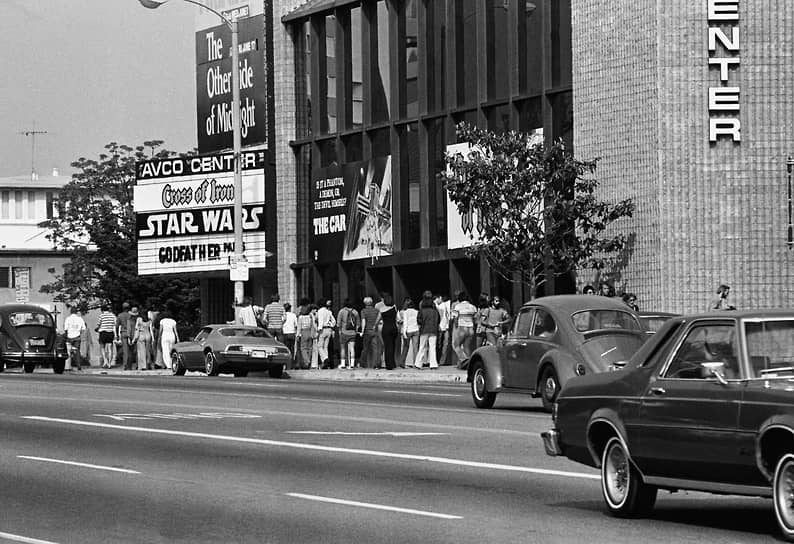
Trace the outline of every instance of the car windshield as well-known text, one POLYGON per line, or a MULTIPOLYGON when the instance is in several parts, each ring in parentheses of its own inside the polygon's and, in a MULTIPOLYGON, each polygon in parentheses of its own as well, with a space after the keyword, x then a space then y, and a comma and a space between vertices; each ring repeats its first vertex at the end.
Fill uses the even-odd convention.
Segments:
POLYGON ((630 311, 598 309, 600 310, 589 310, 577 312, 572 315, 572 321, 577 331, 584 333, 590 331, 608 329, 620 329, 634 331, 640 331, 642 329, 636 317, 630 311))
POLYGON ((751 321, 745 324, 745 332, 748 357, 754 377, 761 378, 775 377, 777 375, 785 375, 789 377, 794 371, 794 319, 780 319, 774 320, 751 321))
POLYGON ((33 310, 34 311, 15 312, 8 314, 8 321, 13 327, 17 327, 29 325, 35 325, 39 326, 54 327, 52 317, 48 313, 41 311, 41 312, 33 310))
POLYGON ((227 337, 243 337, 266 338, 271 338, 271 336, 265 329, 245 328, 224 328, 219 330, 219 335, 227 337))

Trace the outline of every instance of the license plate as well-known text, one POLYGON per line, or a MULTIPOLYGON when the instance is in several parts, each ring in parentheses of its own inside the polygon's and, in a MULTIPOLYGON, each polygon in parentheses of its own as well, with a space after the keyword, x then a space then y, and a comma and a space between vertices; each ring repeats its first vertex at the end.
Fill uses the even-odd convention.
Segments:
POLYGON ((251 356, 255 358, 266 358, 268 354, 264 351, 256 350, 251 352, 251 356))
POLYGON ((30 339, 29 340, 29 345, 32 346, 44 346, 45 344, 45 340, 43 339, 36 338, 32 338, 30 339))

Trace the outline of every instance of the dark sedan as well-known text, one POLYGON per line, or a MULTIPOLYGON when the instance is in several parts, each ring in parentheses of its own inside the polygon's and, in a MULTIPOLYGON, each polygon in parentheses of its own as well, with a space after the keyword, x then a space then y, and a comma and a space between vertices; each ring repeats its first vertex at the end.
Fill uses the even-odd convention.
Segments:
POLYGON ((40 306, 29 304, 1 304, 0 309, 0 372, 10 366, 22 366, 25 373, 32 373, 37 365, 51 366, 56 375, 63 373, 68 355, 63 336, 57 333, 54 319, 48 311, 40 306))
POLYGON ((478 349, 471 356, 468 373, 474 404, 480 408, 491 408, 499 391, 521 392, 541 397, 545 408, 549 411, 562 385, 573 377, 604 371, 624 362, 648 339, 634 312, 618 299, 588 295, 558 295, 535 299, 521 308, 507 337, 497 346, 485 346, 478 349))
POLYGON ((282 376, 284 368, 290 360, 289 349, 269 334, 266 330, 252 326, 221 324, 213 324, 202 327, 193 340, 175 344, 172 353, 172 370, 174 375, 184 375, 187 370, 204 372, 209 376, 216 376, 220 373, 232 373, 238 377, 246 377, 249 371, 267 371, 271 377, 278 378, 282 376))
POLYGON ((719 312, 670 319, 634 356, 623 371, 582 377, 566 384, 555 403, 554 428, 542 434, 547 453, 566 457, 601 469, 602 493, 608 512, 623 517, 646 514, 654 507, 658 489, 673 491, 683 489, 720 493, 772 497, 778 524, 785 538, 794 542, 794 310, 719 312))

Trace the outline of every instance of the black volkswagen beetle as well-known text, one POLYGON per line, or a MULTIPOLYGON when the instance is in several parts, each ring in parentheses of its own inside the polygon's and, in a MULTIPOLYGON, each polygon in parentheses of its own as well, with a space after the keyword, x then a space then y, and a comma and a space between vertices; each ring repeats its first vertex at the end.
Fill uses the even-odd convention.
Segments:
POLYGON ((37 365, 49 365, 57 375, 63 373, 68 354, 63 336, 57 333, 55 321, 50 313, 40 306, 29 304, 1 304, 0 309, 0 372, 9 367, 22 366, 25 373, 32 373, 37 365))

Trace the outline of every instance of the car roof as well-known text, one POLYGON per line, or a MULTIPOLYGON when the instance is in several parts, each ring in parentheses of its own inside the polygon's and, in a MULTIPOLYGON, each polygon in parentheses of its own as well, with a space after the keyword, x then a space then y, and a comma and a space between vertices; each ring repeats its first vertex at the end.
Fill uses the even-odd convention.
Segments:
POLYGON ((633 312, 621 299, 596 295, 584 295, 572 294, 570 295, 554 295, 536 298, 525 303, 522 308, 534 306, 540 306, 552 308, 561 311, 571 313, 586 310, 595 310, 612 309, 633 312))
POLYGON ((41 306, 34 304, 10 303, 0 304, 0 312, 6 313, 15 312, 22 312, 36 310, 43 312, 50 313, 47 309, 41 306))
POLYGON ((707 312, 694 313, 680 316, 674 319, 689 321, 696 319, 710 318, 713 319, 769 319, 790 318, 794 319, 794 309, 773 308, 767 309, 729 310, 715 310, 707 312))
POLYGON ((230 328, 253 329, 258 329, 265 330, 260 327, 247 325, 237 324, 221 323, 223 324, 210 324, 204 325, 200 328, 207 328, 207 327, 215 329, 220 328, 230 328))

